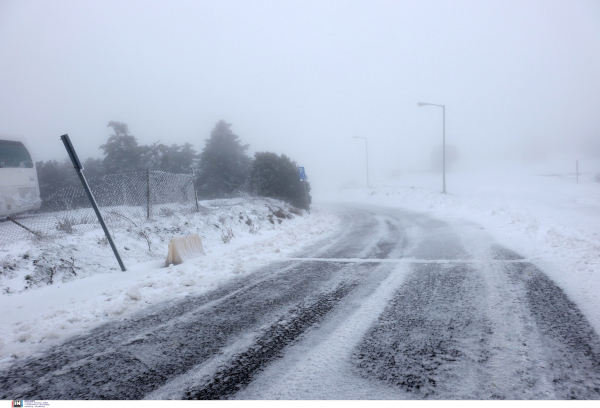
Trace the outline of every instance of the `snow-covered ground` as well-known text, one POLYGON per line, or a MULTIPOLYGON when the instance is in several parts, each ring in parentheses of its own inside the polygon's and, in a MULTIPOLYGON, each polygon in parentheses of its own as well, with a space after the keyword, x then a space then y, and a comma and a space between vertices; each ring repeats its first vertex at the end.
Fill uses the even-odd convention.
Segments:
POLYGON ((522 168, 517 170, 458 171, 447 174, 447 195, 441 194, 441 175, 424 172, 408 173, 369 189, 350 189, 316 195, 314 208, 310 215, 298 216, 271 224, 268 218, 282 203, 253 200, 226 200, 204 204, 211 208, 210 214, 176 215, 144 225, 150 244, 135 227, 114 231, 128 271, 120 272, 108 246, 102 242, 101 230, 67 238, 42 250, 41 243, 16 243, 9 248, 0 248, 0 259, 3 269, 0 279, 2 313, 0 317, 0 368, 4 368, 17 357, 30 355, 71 335, 85 332, 106 321, 125 318, 145 307, 167 300, 205 292, 228 280, 275 260, 285 258, 305 246, 336 232, 339 218, 318 204, 330 202, 360 203, 401 208, 422 212, 447 222, 465 237, 476 223, 497 243, 515 251, 536 264, 554 280, 580 308, 596 331, 600 332, 600 183, 596 182, 594 173, 583 173, 576 185, 574 173, 558 172, 553 168, 522 168), (207 255, 173 267, 164 268, 168 238, 189 233, 200 233, 207 255), (53 264, 55 273, 51 286, 44 280, 53 264), (224 243, 223 234, 230 228, 234 235, 229 243, 224 243), (33 259, 41 266, 36 268, 33 259))
POLYGON ((574 173, 560 172, 558 164, 533 167, 491 169, 484 171, 456 171, 447 174, 447 195, 442 194, 442 175, 423 172, 407 173, 369 189, 349 189, 323 195, 321 199, 326 201, 363 203, 404 208, 425 213, 449 223, 458 230, 470 231, 474 222, 482 227, 493 240, 531 260, 549 275, 579 307, 596 331, 600 333, 600 185, 595 179, 596 173, 580 173, 578 185, 574 173))
POLYGON ((102 239, 102 230, 98 230, 53 241, 22 242, 0 249, 1 274, 0 283, 3 292, 0 296, 0 369, 5 368, 17 357, 21 358, 35 353, 72 335, 83 333, 102 323, 115 319, 125 319, 133 313, 156 303, 205 292, 226 281, 273 261, 287 256, 336 230, 339 220, 335 215, 315 208, 310 214, 292 215, 285 204, 275 200, 235 199, 201 203, 210 211, 204 214, 174 214, 170 217, 157 219, 138 228, 133 226, 114 230, 116 244, 128 270, 121 273, 109 247, 102 239), (202 237, 206 255, 189 260, 180 265, 164 267, 169 241, 171 237, 196 233, 202 237), (282 208, 287 218, 278 218, 275 214, 282 208), (228 243, 225 238, 229 230, 233 235, 228 243), (49 285, 49 271, 54 271, 49 285))

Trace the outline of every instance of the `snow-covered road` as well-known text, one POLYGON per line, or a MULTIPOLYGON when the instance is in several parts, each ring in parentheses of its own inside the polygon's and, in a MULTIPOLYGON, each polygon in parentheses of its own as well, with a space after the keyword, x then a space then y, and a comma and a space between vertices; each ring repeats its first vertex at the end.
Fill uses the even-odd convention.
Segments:
POLYGON ((405 210, 363 206, 333 206, 342 219, 340 233, 292 257, 230 281, 211 292, 156 305, 123 321, 110 323, 18 363, 0 374, 0 393, 4 399, 416 399, 539 399, 600 398, 600 339, 574 304, 534 263, 496 244, 477 224, 448 223, 405 210))

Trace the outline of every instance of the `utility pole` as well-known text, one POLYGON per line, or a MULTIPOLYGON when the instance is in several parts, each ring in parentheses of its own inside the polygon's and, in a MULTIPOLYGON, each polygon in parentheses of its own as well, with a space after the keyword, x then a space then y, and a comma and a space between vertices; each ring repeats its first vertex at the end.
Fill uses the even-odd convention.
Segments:
POLYGON ((367 187, 370 188, 369 177, 369 173, 368 154, 368 142, 366 137, 353 136, 354 139, 363 139, 365 140, 366 152, 366 165, 367 183, 367 187))
POLYGON ((418 102, 417 105, 420 107, 428 105, 441 107, 443 110, 443 155, 442 159, 443 163, 443 194, 446 194, 446 171, 445 169, 446 165, 445 144, 445 105, 442 105, 422 102, 418 102))

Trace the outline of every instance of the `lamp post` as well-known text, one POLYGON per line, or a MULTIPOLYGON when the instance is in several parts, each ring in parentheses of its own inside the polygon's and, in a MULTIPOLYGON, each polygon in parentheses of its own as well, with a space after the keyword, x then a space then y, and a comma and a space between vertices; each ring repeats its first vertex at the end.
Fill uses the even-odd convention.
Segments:
POLYGON ((445 105, 433 104, 431 103, 419 102, 416 104, 420 107, 428 105, 437 106, 442 108, 443 110, 443 193, 446 194, 446 187, 445 166, 446 161, 445 158, 445 105))
POLYGON ((369 174, 368 155, 368 145, 367 138, 363 137, 355 136, 352 137, 355 139, 363 139, 365 140, 366 152, 366 157, 367 175, 367 185, 368 189, 370 187, 369 182, 369 174))

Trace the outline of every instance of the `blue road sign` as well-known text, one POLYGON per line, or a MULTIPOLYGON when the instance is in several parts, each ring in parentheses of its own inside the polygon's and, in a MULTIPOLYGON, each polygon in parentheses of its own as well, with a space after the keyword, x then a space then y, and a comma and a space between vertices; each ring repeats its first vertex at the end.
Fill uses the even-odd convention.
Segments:
POLYGON ((306 178, 304 167, 298 167, 298 169, 300 180, 305 180, 306 178))

